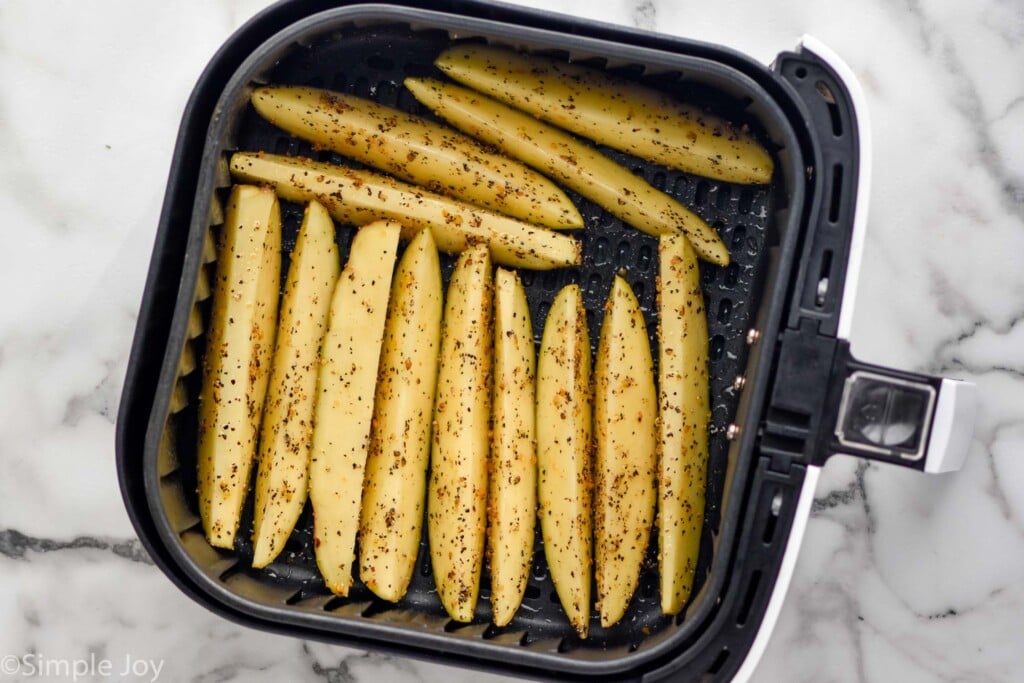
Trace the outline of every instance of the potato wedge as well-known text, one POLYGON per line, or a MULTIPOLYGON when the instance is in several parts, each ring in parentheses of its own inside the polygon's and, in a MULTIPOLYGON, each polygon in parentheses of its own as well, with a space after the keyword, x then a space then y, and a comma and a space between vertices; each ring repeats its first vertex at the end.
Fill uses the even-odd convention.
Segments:
POLYGON ((567 235, 528 224, 402 183, 378 174, 302 159, 259 153, 235 153, 230 160, 231 171, 237 178, 273 185, 282 198, 295 201, 319 200, 340 222, 361 225, 377 220, 397 220, 403 225, 402 237, 407 240, 424 228, 430 228, 438 248, 448 253, 459 253, 475 242, 488 243, 494 261, 504 265, 542 270, 580 264, 581 260, 580 242, 567 235))
POLYGON ((472 620, 479 593, 479 581, 485 546, 493 341, 492 315, 493 283, 489 253, 486 245, 474 245, 460 254, 450 280, 445 304, 434 414, 434 433, 427 507, 428 535, 434 578, 442 604, 454 621, 467 622, 472 620))
POLYGON ((525 292, 517 273, 500 268, 495 272, 494 293, 494 359, 487 551, 491 578, 491 602, 494 622, 498 627, 507 625, 520 607, 529 578, 533 555, 537 498, 537 477, 535 403, 535 374, 536 356, 531 319, 525 292))
POLYGON ((591 461, 592 407, 590 342, 581 291, 578 285, 567 285, 556 295, 545 323, 537 369, 536 410, 539 514, 545 555, 557 593, 570 622, 581 637, 586 638, 589 629, 592 565, 592 480, 591 461))
POLYGON ((594 382, 595 482, 594 518, 595 534, 595 571, 601 627, 610 627, 622 618, 637 587, 655 513, 657 404, 652 357, 645 322, 638 302, 629 284, 621 276, 616 276, 608 297, 598 345, 594 382))
POLYGON ((333 222, 325 209, 315 201, 307 206, 291 258, 281 303, 276 344, 264 409, 259 449, 259 462, 255 490, 253 567, 263 568, 277 557, 294 528, 307 499, 307 477, 321 342, 326 329, 330 298, 339 274, 339 258, 333 222))
POLYGON ((568 133, 488 97, 457 85, 429 79, 407 78, 404 85, 420 102, 459 129, 494 146, 573 189, 630 225, 650 235, 684 232, 702 257, 721 266, 729 265, 729 252, 716 231, 697 215, 668 195, 651 186, 642 178, 568 133))
POLYGON ((239 185, 232 189, 220 242, 210 322, 203 364, 203 377, 199 403, 198 472, 199 510, 206 536, 212 546, 233 549, 257 445, 257 435, 264 404, 276 331, 281 257, 281 227, 278 200, 272 189, 239 185))
POLYGON ((769 183, 773 170, 772 157, 749 133, 695 106, 682 103, 661 92, 595 69, 544 57, 526 55, 509 50, 480 44, 460 44, 447 49, 435 61, 436 66, 453 79, 544 120, 602 144, 669 167, 731 183, 769 183))
POLYGON ((359 533, 361 579, 378 597, 396 602, 404 595, 412 576, 419 546, 426 491, 426 472, 429 458, 442 317, 442 281, 438 255, 430 230, 421 230, 407 247, 400 261, 393 280, 386 321, 376 391, 371 442, 366 468, 359 533))
POLYGON ((446 126, 357 96, 314 88, 277 86, 258 88, 252 93, 251 102, 258 113, 275 125, 322 148, 329 149, 427 189, 534 224, 559 229, 582 228, 584 220, 564 192, 548 179, 517 162, 493 152, 476 141, 446 126))
POLYGON ((323 339, 309 467, 309 493, 314 515, 314 542, 317 564, 327 586, 336 595, 347 596, 351 586, 365 470, 369 449, 375 389, 400 229, 395 222, 376 222, 359 229, 352 241, 348 261, 339 279, 331 300, 328 329, 323 339))
POLYGON ((710 414, 707 322, 697 260, 689 243, 677 236, 662 236, 659 245, 659 435, 658 517, 659 537, 659 562, 662 611, 668 615, 677 614, 684 607, 692 589, 699 551, 704 512, 710 414))

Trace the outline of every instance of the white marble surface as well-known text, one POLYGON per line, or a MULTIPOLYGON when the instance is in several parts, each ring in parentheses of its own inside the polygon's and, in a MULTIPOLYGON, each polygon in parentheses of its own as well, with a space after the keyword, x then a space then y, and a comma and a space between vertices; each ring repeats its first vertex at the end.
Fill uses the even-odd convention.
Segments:
MULTIPOLYGON (((976 437, 963 473, 935 478, 839 458, 825 469, 792 589, 755 681, 1024 681, 1024 246, 1024 6, 1017 0, 867 0, 863 2, 683 2, 676 0, 529 0, 567 13, 724 43, 766 61, 810 31, 846 58, 865 86, 874 123, 875 157, 871 215, 853 334, 855 351, 866 360, 965 377, 979 383, 980 405, 976 437)), ((159 680, 481 681, 494 677, 248 631, 215 617, 187 599, 147 560, 123 511, 113 467, 114 420, 129 346, 180 115, 190 88, 219 43, 264 4, 256 0, 174 2, 3 0, 0 7, 0 242, 5 257, 0 280, 0 454, 0 656, 33 653, 54 660, 108 658, 117 676, 129 657, 149 681, 155 671, 145 660, 162 662, 159 680)))

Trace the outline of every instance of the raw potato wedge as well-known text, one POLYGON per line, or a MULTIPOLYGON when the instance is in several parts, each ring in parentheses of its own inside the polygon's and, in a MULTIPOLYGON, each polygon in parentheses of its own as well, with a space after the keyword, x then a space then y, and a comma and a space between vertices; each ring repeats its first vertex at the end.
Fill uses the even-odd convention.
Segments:
POLYGON ((479 44, 463 44, 449 48, 436 59, 435 65, 453 79, 544 120, 605 145, 669 167, 731 183, 769 183, 773 169, 772 157, 749 133, 697 107, 682 103, 658 91, 595 69, 479 44))
POLYGON ((489 254, 485 245, 476 245, 460 254, 451 277, 446 298, 434 413, 434 433, 427 507, 428 535, 434 577, 441 602, 453 620, 465 623, 472 620, 479 593, 479 582, 485 546, 493 337, 492 319, 493 283, 489 254))
POLYGON ((495 272, 494 313, 494 355, 490 483, 489 488, 489 520, 487 546, 491 580, 491 602, 494 622, 498 627, 507 625, 520 607, 529 577, 534 547, 537 493, 537 473, 535 415, 535 350, 531 320, 525 291, 517 273, 500 268, 495 272))
POLYGON ((595 453, 594 467, 595 485, 594 517, 595 535, 595 570, 599 613, 602 627, 610 627, 622 618, 637 587, 655 513, 657 405, 653 364, 646 326, 637 300, 630 286, 622 277, 616 276, 606 304, 596 358, 594 409, 595 453))
POLYGON ((476 242, 487 242, 494 261, 504 265, 542 270, 580 264, 581 260, 581 244, 571 237, 463 203, 378 174, 309 160, 261 153, 235 153, 231 159, 231 171, 237 177, 251 182, 271 184, 282 198, 292 201, 319 200, 339 222, 360 225, 379 220, 396 220, 403 225, 402 237, 407 240, 423 229, 430 228, 438 248, 448 253, 457 254, 476 242))
POLYGON ((538 362, 536 395, 539 514, 545 555, 557 593, 571 624, 583 639, 588 635, 591 597, 592 551, 592 485, 591 456, 592 410, 590 345, 586 317, 579 285, 567 285, 556 295, 545 322, 538 362))
POLYGON ((324 149, 329 149, 417 185, 534 224, 563 229, 583 227, 583 219, 566 194, 545 177, 508 158, 492 152, 476 141, 445 126, 357 96, 312 88, 279 86, 259 88, 250 97, 257 112, 273 124, 324 149))
POLYGON ((220 242, 211 316, 203 365, 203 376, 199 407, 198 470, 199 510, 206 536, 212 546, 233 549, 257 445, 257 435, 264 404, 276 330, 281 257, 281 224, 277 196, 268 188, 240 185, 232 189, 220 242))
POLYGON ((659 562, 662 611, 669 616, 679 613, 688 600, 694 581, 704 514, 710 413, 707 322, 697 260, 689 244, 678 236, 663 236, 659 245, 659 403, 660 413, 658 497, 659 519, 659 562))
POLYGON ((422 230, 408 246, 394 276, 385 327, 376 391, 371 442, 366 468, 359 536, 361 580, 380 598, 395 602, 404 595, 412 576, 419 546, 426 491, 426 472, 429 460, 442 314, 442 281, 438 255, 430 230, 422 230))
POLYGON ((729 253, 719 235, 705 221, 668 195, 649 185, 645 180, 588 145, 561 130, 481 94, 456 85, 429 79, 407 78, 404 85, 420 102, 459 129, 498 148, 578 192, 625 222, 650 235, 684 232, 702 257, 722 267, 729 264, 729 253))
POLYGON ((277 557, 294 528, 306 502, 308 465, 321 343, 326 329, 330 301, 340 269, 333 222, 325 209, 318 202, 311 202, 306 209, 291 259, 281 303, 276 345, 264 410, 259 450, 259 463, 255 488, 253 567, 263 568, 277 557))
POLYGON ((339 279, 331 300, 328 330, 323 339, 309 467, 309 493, 314 515, 314 546, 318 566, 328 588, 337 595, 347 596, 351 585, 366 463, 369 450, 375 391, 387 310, 401 226, 393 222, 376 222, 359 229, 352 241, 348 261, 339 279))

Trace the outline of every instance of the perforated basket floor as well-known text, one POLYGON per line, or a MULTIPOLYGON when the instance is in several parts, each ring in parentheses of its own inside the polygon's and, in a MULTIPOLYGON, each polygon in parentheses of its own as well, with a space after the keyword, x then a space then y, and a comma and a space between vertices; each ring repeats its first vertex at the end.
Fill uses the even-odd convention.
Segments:
MULTIPOLYGON (((182 367, 185 407, 169 419, 165 442, 175 453, 162 459, 161 487, 169 487, 165 500, 184 495, 184 509, 170 505, 166 511, 182 543, 202 571, 229 590, 302 612, 329 613, 342 620, 369 621, 487 641, 494 645, 611 658, 640 649, 686 616, 663 618, 659 608, 655 529, 639 588, 623 621, 609 629, 602 629, 595 616, 587 640, 578 639, 567 622, 549 577, 538 535, 532 574, 522 607, 510 626, 499 629, 490 624, 489 585, 485 567, 475 621, 467 626, 448 621, 434 588, 425 533, 415 574, 406 597, 396 605, 378 600, 357 578, 348 599, 330 596, 316 570, 309 505, 280 558, 264 571, 251 569, 252 500, 247 505, 235 552, 212 551, 203 540, 196 507, 196 406, 201 374, 182 367)), ((725 428, 735 415, 737 397, 732 389, 733 379, 744 370, 747 353, 745 336, 760 303, 769 221, 772 212, 770 188, 729 185, 677 172, 607 149, 602 151, 693 209, 718 230, 732 254, 732 263, 725 269, 702 263, 702 277, 710 334, 710 369, 713 418, 705 526, 695 596, 706 577, 721 519, 721 504, 729 459, 725 428)), ((269 83, 317 86, 357 94, 422 115, 429 115, 400 85, 408 75, 443 77, 432 65, 433 58, 451 42, 447 32, 393 25, 350 28, 294 47, 259 80, 269 83)), ((582 240, 584 260, 582 267, 548 272, 519 271, 527 290, 537 342, 554 293, 567 283, 581 284, 593 343, 596 347, 606 297, 614 274, 621 273, 630 282, 643 307, 655 359, 657 243, 569 190, 586 221, 586 229, 576 233, 582 240)), ((224 150, 265 150, 353 164, 286 135, 245 107, 237 117, 233 143, 224 150)), ((708 87, 685 83, 677 72, 644 79, 640 67, 615 70, 744 123, 743 102, 737 102, 708 87)), ((302 206, 283 202, 284 250, 291 251, 302 216, 302 206)), ((353 229, 339 225, 338 240, 343 262, 347 256, 353 229)), ((200 367, 205 338, 201 333, 188 343, 200 367)), ((442 257, 446 283, 454 259, 442 257)), ((209 314, 209 299, 198 305, 205 321, 209 314)), ((216 190, 222 202, 227 189, 216 190)))

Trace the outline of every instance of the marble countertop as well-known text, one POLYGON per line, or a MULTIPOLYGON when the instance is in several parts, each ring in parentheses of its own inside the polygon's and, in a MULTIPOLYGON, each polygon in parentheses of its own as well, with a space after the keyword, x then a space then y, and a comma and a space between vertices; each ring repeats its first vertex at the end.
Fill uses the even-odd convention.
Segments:
MULTIPOLYGON (((978 384, 980 401, 976 435, 962 473, 933 477, 837 457, 824 470, 791 591, 754 680, 805 682, 1020 681, 1024 675, 1024 135, 1024 6, 1015 0, 867 0, 855 3, 528 0, 551 10, 730 45, 765 62, 809 32, 843 55, 864 85, 874 126, 874 179, 868 232, 852 336, 855 353, 864 360, 969 379, 978 384)), ((180 115, 191 87, 219 44, 265 3, 255 0, 45 2, 6 0, 0 4, 0 244, 6 255, 0 277, 5 298, 0 320, 0 680, 11 678, 7 655, 55 660, 109 659, 115 679, 126 667, 137 680, 267 681, 497 681, 498 677, 250 631, 216 617, 182 595, 147 558, 123 510, 113 465, 114 420, 180 115)))

